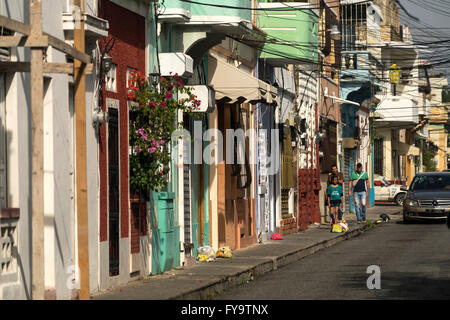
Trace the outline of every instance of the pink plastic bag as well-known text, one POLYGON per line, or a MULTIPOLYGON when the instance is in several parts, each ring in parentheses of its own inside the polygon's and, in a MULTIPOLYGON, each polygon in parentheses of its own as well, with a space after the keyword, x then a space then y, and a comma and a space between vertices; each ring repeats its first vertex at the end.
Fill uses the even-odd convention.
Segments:
POLYGON ((272 233, 271 239, 274 240, 284 240, 284 238, 280 235, 278 233, 274 233, 273 235, 272 233))

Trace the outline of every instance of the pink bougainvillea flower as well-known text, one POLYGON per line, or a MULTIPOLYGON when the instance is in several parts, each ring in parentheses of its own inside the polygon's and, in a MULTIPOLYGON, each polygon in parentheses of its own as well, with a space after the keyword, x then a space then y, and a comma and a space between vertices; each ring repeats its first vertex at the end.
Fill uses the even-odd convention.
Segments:
POLYGON ((147 150, 149 154, 152 154, 156 152, 158 150, 154 147, 150 147, 152 148, 148 148, 148 150, 147 150))
POLYGON ((166 98, 164 99, 171 99, 172 98, 172 94, 169 92, 167 93, 166 93, 164 97, 166 98))
POLYGON ((156 103, 154 102, 152 102, 148 105, 152 108, 156 108, 156 103))
POLYGON ((161 102, 160 105, 162 107, 167 107, 167 103, 165 102, 161 102))
POLYGON ((137 153, 141 153, 142 152, 142 148, 139 146, 137 146, 135 150, 136 150, 137 153))

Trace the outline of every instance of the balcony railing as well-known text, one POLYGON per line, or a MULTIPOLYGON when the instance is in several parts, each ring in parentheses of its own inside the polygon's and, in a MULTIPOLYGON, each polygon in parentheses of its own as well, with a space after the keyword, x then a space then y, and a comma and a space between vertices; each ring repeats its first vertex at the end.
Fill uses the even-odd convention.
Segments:
POLYGON ((18 233, 19 209, 0 209, 0 300, 4 299, 5 291, 10 293, 16 291, 18 284, 18 256, 17 252, 18 238, 18 233))
POLYGON ((371 81, 380 82, 383 78, 383 72, 384 68, 380 61, 373 56, 370 52, 366 51, 347 51, 341 53, 342 60, 342 64, 341 77, 365 77, 367 81, 371 81))

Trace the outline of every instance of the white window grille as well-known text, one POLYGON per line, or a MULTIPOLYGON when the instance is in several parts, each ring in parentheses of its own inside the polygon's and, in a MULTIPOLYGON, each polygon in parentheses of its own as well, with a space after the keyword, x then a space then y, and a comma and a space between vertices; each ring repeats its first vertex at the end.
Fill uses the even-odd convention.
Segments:
POLYGON ((112 64, 111 68, 108 73, 107 73, 105 78, 106 90, 109 91, 113 92, 117 92, 117 74, 116 69, 117 71, 117 65, 113 64, 112 64))

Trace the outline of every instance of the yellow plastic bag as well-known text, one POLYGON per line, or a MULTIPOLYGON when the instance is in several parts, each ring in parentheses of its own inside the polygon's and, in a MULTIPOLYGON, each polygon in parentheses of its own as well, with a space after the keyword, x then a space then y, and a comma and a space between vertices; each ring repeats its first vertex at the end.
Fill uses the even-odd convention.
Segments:
POLYGON ((343 231, 342 226, 341 226, 338 224, 334 224, 332 230, 333 233, 342 233, 343 231))
POLYGON ((232 252, 228 245, 223 247, 219 248, 216 254, 216 257, 227 258, 231 258, 232 256, 232 252))
POLYGON ((210 261, 210 258, 207 256, 203 254, 200 254, 198 255, 196 260, 200 262, 206 262, 210 261))

